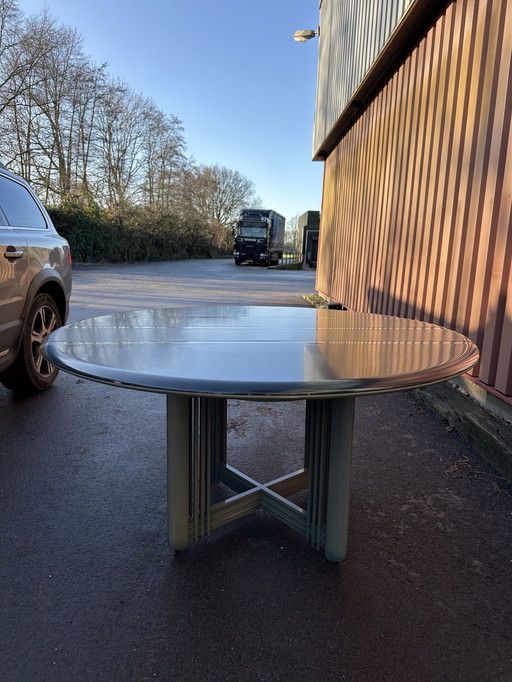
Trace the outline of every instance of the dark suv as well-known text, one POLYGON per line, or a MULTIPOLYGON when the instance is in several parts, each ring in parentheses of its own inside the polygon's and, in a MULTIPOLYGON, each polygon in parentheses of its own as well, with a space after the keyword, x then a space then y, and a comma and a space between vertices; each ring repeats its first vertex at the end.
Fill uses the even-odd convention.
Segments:
POLYGON ((42 204, 26 182, 0 165, 0 383, 18 393, 26 393, 45 390, 52 385, 59 371, 40 354, 41 343, 51 332, 66 321, 71 290, 71 259, 69 246, 66 240, 59 236, 42 204))

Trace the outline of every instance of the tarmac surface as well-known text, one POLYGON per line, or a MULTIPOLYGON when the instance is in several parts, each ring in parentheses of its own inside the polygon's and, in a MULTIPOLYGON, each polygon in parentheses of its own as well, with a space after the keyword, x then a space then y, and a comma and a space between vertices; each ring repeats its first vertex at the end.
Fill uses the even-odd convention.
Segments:
MULTIPOLYGON (((512 681, 512 487, 409 392, 357 398, 348 558, 340 564, 329 563, 297 534, 261 510, 224 527, 182 553, 173 553, 166 542, 165 397, 92 383, 61 373, 53 389, 42 395, 19 399, 0 387, 0 679, 11 682, 48 681, 305 681, 328 680, 379 681, 512 681)), ((234 266, 231 260, 76 268, 71 320, 120 309, 216 302, 304 306, 303 294, 314 293, 314 272, 276 271, 234 266)), ((304 403, 252 403, 229 401, 229 462, 263 482, 302 466, 304 403)))

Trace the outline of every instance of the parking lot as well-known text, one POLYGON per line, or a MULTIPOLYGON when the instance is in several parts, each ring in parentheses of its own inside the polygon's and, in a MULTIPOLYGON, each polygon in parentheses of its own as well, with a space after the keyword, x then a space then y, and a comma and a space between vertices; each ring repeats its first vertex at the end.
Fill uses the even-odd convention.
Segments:
MULTIPOLYGON (((435 416, 407 392, 357 400, 348 560, 332 565, 291 530, 261 511, 220 529, 185 552, 174 555, 166 542, 165 397, 92 383, 61 373, 50 392, 18 400, 0 387, 0 497, 1 501, 0 620, 0 671, 2 679, 11 681, 274 680, 429 681, 434 680, 507 681, 512 679, 512 616, 510 532, 512 517, 512 488, 435 416)), ((314 270, 288 271, 235 265, 231 259, 125 265, 75 266, 70 321, 119 310, 201 304, 306 305, 302 295, 314 293, 314 270)), ((233 401, 229 407, 229 459, 250 476, 267 480, 301 466, 303 403, 258 404, 258 419, 249 421, 245 403, 233 401)))

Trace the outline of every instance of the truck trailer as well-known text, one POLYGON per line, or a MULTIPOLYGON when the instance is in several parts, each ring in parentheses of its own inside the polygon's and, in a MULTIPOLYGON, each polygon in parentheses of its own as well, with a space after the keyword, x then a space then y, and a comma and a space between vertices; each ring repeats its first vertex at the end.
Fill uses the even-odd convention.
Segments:
POLYGON ((244 262, 268 265, 276 265, 282 257, 284 246, 285 218, 273 210, 263 209, 242 209, 236 225, 235 242, 233 256, 236 265, 240 265, 244 262))

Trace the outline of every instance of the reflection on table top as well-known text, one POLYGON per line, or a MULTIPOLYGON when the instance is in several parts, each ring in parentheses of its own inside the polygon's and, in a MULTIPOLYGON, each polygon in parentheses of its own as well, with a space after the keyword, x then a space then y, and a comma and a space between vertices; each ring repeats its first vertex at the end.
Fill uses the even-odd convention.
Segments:
POLYGON ((459 375, 472 367, 478 359, 478 351, 473 343, 457 332, 424 322, 363 313, 313 308, 242 306, 203 306, 190 308, 155 309, 118 313, 74 322, 54 332, 44 348, 44 354, 52 363, 74 374, 99 381, 143 390, 241 398, 285 400, 385 392, 429 384, 459 375))

